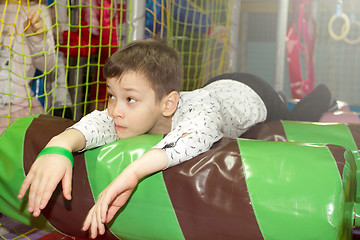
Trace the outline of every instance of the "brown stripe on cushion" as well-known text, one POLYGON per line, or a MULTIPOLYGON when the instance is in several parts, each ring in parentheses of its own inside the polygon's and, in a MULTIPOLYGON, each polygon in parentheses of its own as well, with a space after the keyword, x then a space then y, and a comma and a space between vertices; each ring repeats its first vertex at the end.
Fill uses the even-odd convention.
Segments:
POLYGON ((163 173, 164 179, 181 228, 186 239, 241 239, 254 240, 263 239, 252 208, 245 181, 238 145, 235 139, 224 138, 217 143, 207 152, 198 156, 193 159, 166 170, 163 173))
MULTIPOLYGON (((89 184, 85 164, 84 153, 74 155, 73 179, 72 192, 72 200, 68 201, 63 197, 62 192, 61 184, 58 185, 47 206, 42 212, 42 213, 55 228, 61 232, 68 235, 84 238, 88 237, 88 232, 81 231, 82 224, 90 208, 94 205, 94 201, 89 184)), ((72 125, 74 122, 70 120, 51 116, 40 115, 40 117, 33 120, 26 133, 24 144, 24 167, 26 174, 27 174, 40 151, 44 148, 48 141, 54 136, 60 133, 68 127, 72 125)), ((97 239, 119 239, 107 230, 105 234, 97 239)))
POLYGON ((357 149, 360 149, 360 124, 348 124, 348 127, 350 131, 351 132, 354 139, 355 144, 356 142, 357 149))
MULTIPOLYGON (((360 124, 350 124, 349 122, 348 127, 353 137, 355 143, 357 147, 357 149, 360 149, 360 124)), ((353 227, 352 238, 354 240, 360 240, 360 229, 359 227, 355 227, 354 229, 353 227)))
POLYGON ((345 163, 345 159, 344 154, 346 150, 347 149, 341 146, 337 145, 328 144, 327 146, 330 151, 332 154, 336 163, 341 176, 342 177, 344 167, 345 163))
POLYGON ((254 139, 270 141, 285 142, 287 142, 287 139, 286 134, 281 121, 271 121, 273 122, 261 123, 260 123, 250 128, 248 131, 241 135, 241 138, 254 139))

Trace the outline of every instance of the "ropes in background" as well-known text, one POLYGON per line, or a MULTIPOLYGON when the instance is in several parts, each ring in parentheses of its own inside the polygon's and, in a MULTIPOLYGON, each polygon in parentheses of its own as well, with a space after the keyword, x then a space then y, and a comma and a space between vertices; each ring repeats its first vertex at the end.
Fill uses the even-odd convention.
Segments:
MULTIPOLYGON (((75 5, 65 0, 47 0, 48 7, 39 1, 38 10, 44 13, 44 6, 47 12, 51 12, 52 21, 47 21, 47 28, 44 34, 54 34, 54 49, 57 58, 55 66, 47 72, 40 71, 38 76, 24 76, 24 81, 32 83, 35 79, 43 79, 32 86, 41 87, 34 89, 34 94, 29 88, 27 97, 23 97, 31 103, 32 99, 40 99, 46 114, 71 118, 76 121, 93 109, 100 109, 106 101, 105 79, 102 78, 102 68, 106 60, 113 52, 128 41, 132 25, 127 20, 132 13, 131 6, 126 5, 128 1, 124 0, 81 0, 75 5), (38 95, 34 95, 37 91, 38 95)), ((190 90, 200 87, 206 81, 216 75, 229 71, 231 12, 234 1, 212 0, 146 0, 146 13, 147 23, 144 34, 148 37, 157 37, 166 38, 169 43, 179 50, 185 70, 183 90, 190 90)), ((29 27, 29 21, 22 31, 18 31, 20 13, 28 15, 31 3, 14 0, 6 0, 2 14, 0 36, 6 26, 13 26, 12 36, 28 37, 25 32, 29 27), (10 1, 12 5, 17 4, 15 21, 7 22, 4 17, 10 1)), ((26 55, 20 51, 15 52, 11 44, 1 44, 11 51, 7 53, 10 62, 11 54, 20 54, 24 60, 41 55, 45 56, 49 53, 44 51, 31 55, 26 55)), ((0 95, 6 96, 10 101, 6 105, 11 105, 10 99, 18 96, 12 91, 4 91, 0 90, 0 95)), ((0 118, 16 119, 20 117, 12 114, 10 109, 7 115, 0 118)), ((7 71, 9 76, 13 73, 10 67, 4 67, 0 66, 0 71, 7 71)))

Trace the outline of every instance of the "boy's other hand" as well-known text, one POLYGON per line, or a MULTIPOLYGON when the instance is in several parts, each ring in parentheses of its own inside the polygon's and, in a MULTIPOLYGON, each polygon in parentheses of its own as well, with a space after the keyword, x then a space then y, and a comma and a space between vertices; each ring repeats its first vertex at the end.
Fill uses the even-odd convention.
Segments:
POLYGON ((96 204, 91 208, 83 224, 82 230, 85 231, 89 230, 89 236, 93 239, 97 237, 98 233, 102 236, 105 232, 105 224, 111 221, 116 213, 127 201, 138 182, 138 178, 137 174, 131 171, 124 170, 110 185, 103 190, 98 197, 96 204))
POLYGON ((91 238, 96 238, 97 234, 103 235, 105 232, 105 224, 112 220, 118 210, 126 203, 135 187, 138 183, 138 181, 144 177, 164 169, 168 164, 168 159, 166 153, 161 149, 154 149, 147 152, 135 161, 128 165, 120 175, 113 180, 113 182, 108 185, 99 196, 95 205, 90 210, 83 224, 82 230, 85 231, 89 230, 89 234, 91 238))
POLYGON ((26 32, 28 34, 38 34, 43 33, 45 29, 45 25, 43 20, 41 17, 39 12, 35 10, 30 10, 27 21, 25 21, 24 25, 25 29, 28 25, 28 29, 27 27, 26 32))
POLYGON ((25 179, 23 183, 19 192, 18 198, 23 198, 27 190, 29 189, 28 211, 33 213, 35 217, 39 216, 42 209, 44 209, 53 193, 59 182, 62 181, 63 195, 67 200, 71 200, 71 192, 72 170, 72 165, 69 159, 63 156, 55 154, 46 154, 48 155, 43 155, 36 159, 25 179))

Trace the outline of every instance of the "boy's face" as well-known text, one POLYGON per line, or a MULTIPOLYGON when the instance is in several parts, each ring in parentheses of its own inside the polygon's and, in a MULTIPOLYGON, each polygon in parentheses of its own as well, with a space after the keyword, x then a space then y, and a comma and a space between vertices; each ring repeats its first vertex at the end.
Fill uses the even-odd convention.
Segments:
POLYGON ((117 136, 120 139, 127 138, 139 135, 150 132, 159 124, 162 114, 161 104, 156 102, 156 98, 154 90, 143 75, 134 72, 124 73, 120 81, 117 77, 107 79, 108 103, 108 114, 114 120, 117 136))

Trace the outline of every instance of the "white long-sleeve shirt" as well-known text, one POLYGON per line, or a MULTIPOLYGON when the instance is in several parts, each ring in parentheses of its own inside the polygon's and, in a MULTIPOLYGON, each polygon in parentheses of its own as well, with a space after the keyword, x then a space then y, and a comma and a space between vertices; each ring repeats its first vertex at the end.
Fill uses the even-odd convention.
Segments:
MULTIPOLYGON (((153 149, 162 149, 166 152, 169 161, 168 167, 173 166, 196 156, 208 150, 217 141, 224 137, 234 138, 238 137, 252 126, 258 123, 266 120, 267 112, 264 102, 261 99, 251 88, 244 84, 233 80, 221 80, 212 83, 203 88, 189 92, 181 92, 178 107, 172 119, 172 123, 171 132, 166 135, 153 149), (187 133, 191 133, 183 137, 182 136, 187 133)), ((86 141, 86 145, 85 149, 89 149, 115 141, 117 138, 114 123, 105 110, 103 111, 95 111, 87 115, 72 127, 80 131, 84 134, 86 141)))
MULTIPOLYGON (((0 107, 5 106, 9 104, 9 97, 8 93, 12 93, 11 102, 14 103, 21 101, 25 98, 32 96, 32 92, 28 84, 33 80, 37 68, 47 74, 56 64, 55 48, 51 18, 49 9, 42 5, 40 15, 42 17, 48 32, 44 35, 38 36, 25 36, 24 30, 27 25, 29 12, 27 5, 22 8, 17 4, 13 4, 0 5, 1 18, 4 23, 1 23, 0 48, 0 107), (6 10, 4 15, 4 10, 6 10)), ((39 4, 30 2, 30 10, 34 9, 39 11, 39 4)))

